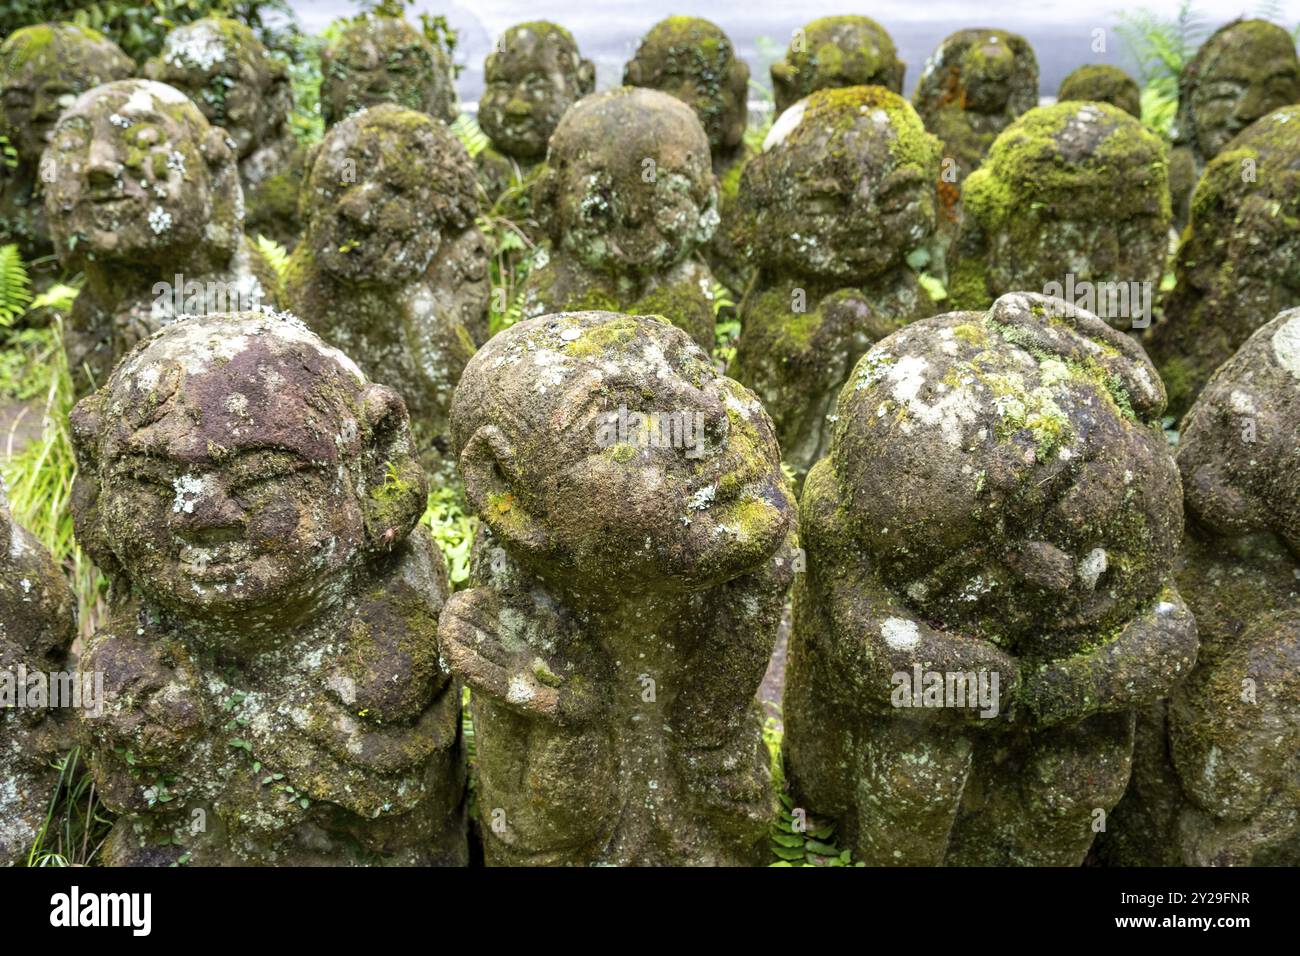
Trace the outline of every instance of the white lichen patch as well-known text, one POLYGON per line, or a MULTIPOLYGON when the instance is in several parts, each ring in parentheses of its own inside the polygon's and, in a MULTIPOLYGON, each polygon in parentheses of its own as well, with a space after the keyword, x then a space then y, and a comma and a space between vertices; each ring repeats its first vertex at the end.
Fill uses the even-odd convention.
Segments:
POLYGON ((210 489, 211 476, 196 476, 187 474, 174 479, 173 484, 175 495, 172 508, 173 513, 193 514, 196 505, 210 489))
POLYGON ((893 649, 906 651, 916 648, 920 642, 919 628, 915 621, 896 617, 890 617, 881 624, 881 634, 888 646, 893 649))
POLYGON ((1108 569, 1108 557, 1106 551, 1100 547, 1092 550, 1081 559, 1077 567, 1077 574, 1082 585, 1089 591, 1093 591, 1100 576, 1108 569))
POLYGON ((1272 346, 1275 357, 1280 366, 1300 380, 1300 312, 1297 312, 1290 320, 1286 322, 1272 335, 1272 346))

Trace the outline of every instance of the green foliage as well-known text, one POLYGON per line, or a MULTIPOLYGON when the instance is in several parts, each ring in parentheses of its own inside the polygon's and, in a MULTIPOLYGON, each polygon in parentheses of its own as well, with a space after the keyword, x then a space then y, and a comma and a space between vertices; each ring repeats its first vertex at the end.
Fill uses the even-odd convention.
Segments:
POLYGON ((715 280, 712 289, 712 302, 715 320, 715 343, 712 353, 714 360, 724 371, 734 359, 736 350, 735 344, 740 332, 740 325, 736 310, 737 305, 727 287, 715 280))
POLYGON ((478 523, 478 518, 465 514, 457 490, 452 488, 443 487, 430 492, 427 509, 421 520, 430 527, 434 539, 447 561, 450 579, 454 589, 468 581, 470 555, 478 523))
POLYGON ((272 55, 285 63, 291 83, 293 103, 289 118, 291 131, 300 145, 308 147, 320 142, 324 134, 324 125, 320 105, 320 91, 322 79, 320 52, 326 42, 326 37, 297 33, 286 39, 286 49, 272 51, 272 55))
MULTIPOLYGON (((454 53, 459 41, 459 32, 451 28, 446 17, 440 14, 435 15, 420 11, 418 21, 422 34, 434 46, 444 51, 453 70, 453 78, 457 78, 465 67, 455 63, 454 53)), ((414 4, 414 0, 357 0, 357 4, 362 10, 353 20, 362 20, 372 16, 384 16, 404 19, 407 8, 414 4)))
POLYGON ((289 253, 284 246, 263 235, 258 235, 256 242, 257 248, 271 266, 279 280, 283 282, 288 265, 289 253))
POLYGON ((477 157, 482 151, 490 146, 490 140, 477 123, 474 117, 466 113, 462 113, 450 126, 450 130, 455 134, 472 159, 477 157))
POLYGON ((1142 121, 1166 138, 1170 136, 1178 105, 1178 80, 1183 68, 1195 53, 1207 31, 1203 19, 1195 10, 1192 0, 1181 0, 1178 14, 1172 19, 1165 18, 1143 8, 1122 12, 1117 30, 1137 62, 1140 83, 1143 87, 1141 97, 1142 121))
POLYGON ((0 328, 12 326, 15 320, 25 312, 32 300, 31 283, 17 244, 11 243, 0 247, 0 328))
POLYGON ((0 134, 0 162, 4 167, 12 169, 17 167, 19 160, 18 153, 16 149, 9 140, 7 136, 0 134))
POLYGON ((27 865, 35 867, 63 867, 93 865, 111 827, 112 818, 99 800, 92 779, 80 761, 80 748, 73 748, 58 762, 59 782, 52 795, 46 817, 28 856, 27 865))
POLYGON ((165 35, 174 27, 210 16, 230 17, 247 24, 269 49, 283 49, 288 38, 297 32, 296 20, 286 0, 112 0, 6 0, 0 4, 0 35, 7 35, 23 27, 51 21, 68 21, 97 30, 118 44, 129 57, 140 63, 160 52, 165 35))
POLYGON ((859 866, 864 864, 853 862, 851 851, 841 849, 836 842, 836 827, 833 820, 816 817, 794 806, 793 800, 787 791, 781 752, 783 733, 776 718, 770 716, 764 724, 763 738, 769 752, 773 782, 777 789, 781 805, 779 815, 769 828, 769 848, 773 858, 772 867, 834 867, 859 866))
MULTIPOLYGON (((489 334, 493 335, 522 319, 522 287, 529 274, 538 248, 516 222, 494 211, 478 218, 478 224, 493 250, 493 257, 490 265, 489 334)), ((496 208, 500 208, 509 202, 513 191, 525 187, 517 186, 506 191, 496 208)))

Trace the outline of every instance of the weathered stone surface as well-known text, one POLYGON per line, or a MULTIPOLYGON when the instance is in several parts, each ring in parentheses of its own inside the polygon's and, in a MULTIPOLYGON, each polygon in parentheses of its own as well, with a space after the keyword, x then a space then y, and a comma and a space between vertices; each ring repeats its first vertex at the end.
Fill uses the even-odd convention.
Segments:
POLYGON ((179 320, 129 353, 103 389, 79 404, 71 417, 79 470, 73 504, 78 540, 113 583, 112 618, 88 642, 80 666, 104 673, 105 714, 81 723, 99 796, 119 817, 103 852, 108 865, 225 864, 463 864, 467 861, 459 687, 440 665, 436 626, 447 588, 445 568, 426 530, 415 526, 426 505, 427 483, 414 452, 404 405, 394 390, 369 383, 355 364, 288 316, 243 313, 179 320))
POLYGON ((320 97, 322 115, 327 128, 367 106, 390 102, 406 108, 426 113, 447 123, 454 121, 459 111, 451 62, 445 52, 433 44, 405 19, 380 15, 370 15, 347 23, 321 53, 322 79, 320 97))
POLYGON ((569 105, 595 90, 595 66, 590 60, 583 59, 569 30, 548 21, 533 21, 513 26, 504 33, 493 52, 485 59, 485 90, 478 103, 478 122, 493 144, 476 157, 489 197, 496 198, 506 187, 519 182, 545 157, 548 141, 569 105))
POLYGON ((1282 310, 1300 303, 1300 106, 1276 110, 1241 133, 1210 162, 1194 193, 1190 220, 1175 259, 1176 284, 1163 303, 1161 322, 1150 330, 1147 346, 1165 381, 1170 397, 1170 413, 1179 416, 1185 413, 1217 367, 1229 359, 1251 334, 1282 310))
POLYGON ((1095 811, 1112 809, 1128 780, 1135 708, 1165 695, 1196 658, 1195 623, 1171 581, 1183 521, 1179 475, 1158 423, 1165 395, 1139 345, 1093 316, 1060 308, 1064 303, 1026 292, 1001 297, 988 313, 957 312, 916 322, 883 340, 862 358, 842 394, 830 454, 813 468, 802 491, 800 525, 808 572, 797 579, 785 701, 787 767, 799 807, 837 817, 857 857, 870 864, 1079 864, 1092 843, 1095 811), (942 676, 960 673, 999 679, 998 701, 955 697, 946 705, 904 708, 915 669, 942 676))
POLYGON ((1291 308, 1254 333, 1234 357, 1220 368, 1186 417, 1177 457, 1185 491, 1187 522, 1179 584, 1197 620, 1202 649, 1195 670, 1170 696, 1140 714, 1132 785, 1108 828, 1103 857, 1112 863, 1134 865, 1300 865, 1300 553, 1300 310, 1291 308))
POLYGON ((76 388, 82 395, 105 381, 117 358, 178 314, 217 311, 239 304, 272 303, 277 292, 274 272, 242 233, 243 201, 235 155, 223 130, 210 126, 194 103, 174 87, 148 80, 123 80, 99 86, 79 96, 59 119, 44 161, 52 176, 45 199, 54 244, 64 269, 84 271, 86 280, 73 305, 65 341, 76 388))
POLYGON ((710 240, 718 223, 716 180, 711 170, 708 139, 695 114, 679 98, 654 90, 626 87, 585 97, 566 112, 551 140, 548 160, 533 186, 533 205, 548 240, 542 262, 536 262, 522 290, 525 318, 561 311, 588 309, 662 315, 686 331, 706 350, 714 343, 713 276, 709 268, 691 255, 710 240))
POLYGON ((231 18, 206 18, 178 27, 168 34, 160 54, 143 66, 146 77, 171 85, 190 97, 212 125, 222 127, 235 143, 245 201, 245 227, 250 234, 264 234, 292 248, 299 230, 297 208, 303 158, 289 127, 292 93, 286 66, 271 55, 248 27, 231 18))
POLYGON ((488 864, 560 864, 718 865, 760 863, 774 807, 755 697, 771 652, 792 567, 793 506, 770 421, 751 392, 721 375, 684 333, 659 318, 582 312, 547 316, 515 325, 491 339, 470 363, 455 396, 453 427, 466 493, 483 522, 470 589, 453 595, 440 620, 441 648, 453 671, 472 687, 478 766, 477 792, 488 864), (666 415, 690 441, 673 442, 666 415))
POLYGON ((773 64, 770 70, 777 114, 817 90, 862 85, 879 85, 901 95, 905 66, 898 58, 892 38, 880 24, 865 16, 846 15, 825 17, 811 21, 795 33, 783 59, 773 64))
POLYGON ((1019 118, 999 136, 981 167, 964 182, 962 197, 964 211, 959 262, 950 286, 954 307, 979 309, 1006 292, 1027 290, 1063 295, 1122 329, 1141 328, 1151 321, 1151 305, 1159 288, 1169 242, 1170 214, 1166 148, 1160 138, 1130 115, 1106 103, 1068 102, 1034 109, 1019 118))
MULTIPOLYGON (((0 481, 0 674, 12 695, 26 695, 28 687, 19 683, 20 667, 28 674, 67 673, 69 652, 74 636, 74 602, 69 586, 48 553, 12 518, 3 485, 0 481)), ((23 864, 43 822, 59 780, 59 772, 50 766, 72 746, 66 709, 17 707, 17 697, 11 697, 0 710, 0 867, 23 864)))
POLYGON ((914 319, 933 314, 934 304, 907 263, 910 255, 927 248, 935 234, 939 147, 907 102, 881 86, 820 90, 781 114, 761 152, 744 170, 740 190, 735 244, 758 271, 740 306, 742 329, 732 374, 757 392, 775 421, 783 455, 800 480, 827 449, 835 399, 856 362, 871 344, 914 319))
POLYGON ((1105 102, 1117 107, 1137 118, 1141 118, 1140 90, 1136 81, 1120 68, 1107 64, 1092 64, 1079 67, 1066 76, 1059 88, 1057 96, 1058 102, 1075 101, 1105 102))
POLYGON ((954 161, 959 182, 977 168, 996 137, 1019 116, 1038 104, 1038 66, 1032 49, 1024 37, 998 29, 980 29, 960 30, 945 39, 926 62, 911 101, 928 129, 944 143, 944 156, 954 161))
POLYGON ((1206 164, 1222 150, 1235 135, 1274 110, 1300 102, 1300 65, 1294 40, 1286 30, 1266 20, 1236 20, 1219 28, 1198 50, 1179 78, 1179 110, 1174 129, 1174 166, 1179 170, 1174 195, 1175 213, 1179 227, 1188 222, 1192 192, 1206 164))
POLYGON ((305 236, 290 259, 285 280, 285 302, 326 340, 354 358, 371 377, 385 381, 402 394, 413 419, 417 441, 427 466, 448 481, 454 475, 454 460, 447 457, 450 398, 465 364, 488 335, 489 255, 485 239, 475 224, 477 204, 474 166, 463 146, 441 123, 422 113, 383 103, 348 118, 330 129, 316 157, 304 190, 305 236))
POLYGON ((0 243, 17 242, 26 260, 51 255, 52 248, 42 195, 44 186, 40 173, 41 156, 60 113, 81 93, 94 86, 132 76, 135 64, 112 42, 95 31, 65 22, 31 26, 14 32, 0 46, 0 131, 16 152, 16 166, 0 165, 0 243))

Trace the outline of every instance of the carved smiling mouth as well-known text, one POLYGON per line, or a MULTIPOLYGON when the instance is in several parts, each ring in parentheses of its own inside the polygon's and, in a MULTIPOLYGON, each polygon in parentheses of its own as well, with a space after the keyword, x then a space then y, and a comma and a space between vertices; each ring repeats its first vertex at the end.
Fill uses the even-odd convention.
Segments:
POLYGON ((210 548, 186 545, 182 547, 178 560, 181 573, 192 580, 202 583, 230 581, 245 574, 251 562, 250 548, 244 542, 210 548))

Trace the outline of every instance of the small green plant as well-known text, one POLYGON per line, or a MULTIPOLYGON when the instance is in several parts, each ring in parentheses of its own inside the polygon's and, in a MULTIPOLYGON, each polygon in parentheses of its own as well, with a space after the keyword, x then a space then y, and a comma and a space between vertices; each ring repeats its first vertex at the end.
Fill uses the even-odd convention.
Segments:
POLYGON ((478 124, 475 118, 467 113, 461 113, 449 128, 457 137, 465 148, 471 158, 477 157, 482 151, 490 146, 490 140, 478 124))
POLYGON ((837 846, 835 822, 831 820, 813 816, 801 808, 797 808, 787 790, 782 757, 783 732, 777 718, 768 716, 763 728, 763 739, 769 752, 773 784, 777 790, 781 809, 769 830, 769 848, 773 858, 772 867, 801 867, 808 866, 831 867, 860 866, 864 864, 853 862, 851 851, 837 846))
POLYGON ((478 522, 476 517, 465 514, 456 489, 443 487, 430 492, 427 508, 422 520, 430 528, 435 541, 447 561, 450 579, 453 587, 459 587, 468 580, 470 556, 478 522))
POLYGON ((1141 91, 1142 121, 1168 139, 1172 133, 1178 106, 1178 81, 1184 67, 1194 54, 1204 36, 1206 28, 1203 19, 1195 10, 1192 0, 1182 0, 1177 15, 1172 19, 1164 18, 1146 9, 1122 12, 1117 30, 1137 61, 1141 91))
POLYGON ((62 757, 55 765, 59 771, 59 781, 51 797, 45 819, 28 854, 27 866, 50 867, 86 866, 94 864, 111 827, 113 818, 99 800, 93 781, 80 760, 80 748, 74 748, 62 757))
POLYGON ((11 243, 0 247, 0 327, 9 327, 26 312, 32 300, 30 279, 17 244, 11 243))
POLYGON ((284 246, 263 235, 258 235, 256 242, 256 246, 271 266, 279 280, 284 280, 290 254, 284 246))

